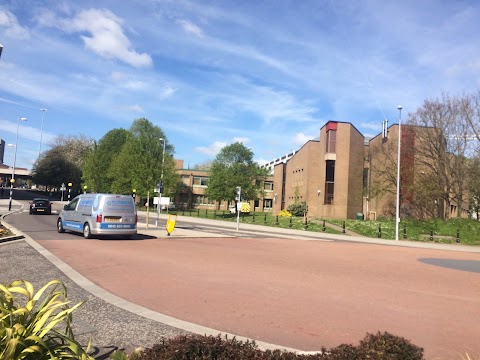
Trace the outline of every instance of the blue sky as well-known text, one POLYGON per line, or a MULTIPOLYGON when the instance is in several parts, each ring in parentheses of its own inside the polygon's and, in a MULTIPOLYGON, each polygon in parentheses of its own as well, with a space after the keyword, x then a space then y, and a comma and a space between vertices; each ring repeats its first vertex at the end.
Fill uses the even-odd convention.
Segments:
MULTIPOLYGON (((3 0, 0 4, 0 43, 4 46, 0 61, 0 138, 14 145, 18 119, 25 116, 29 120, 20 124, 16 167, 31 167, 39 152, 41 120, 44 114, 42 150, 46 150, 57 135, 85 135, 97 140, 114 128, 129 128, 134 119, 145 117, 163 129, 175 150, 175 157, 184 160, 186 167, 213 159, 221 147, 239 140, 252 149, 258 162, 269 161, 301 147, 307 140, 318 137, 320 128, 329 120, 352 122, 365 137, 379 134, 385 117, 391 124, 398 121, 398 104, 403 105, 402 120, 422 105, 425 99, 438 98, 443 91, 455 95, 478 90, 480 77, 480 3, 473 1, 274 0, 255 1, 111 0, 82 1, 34 0, 3 0)), ((5 164, 13 165, 14 147, 6 147, 5 164)))

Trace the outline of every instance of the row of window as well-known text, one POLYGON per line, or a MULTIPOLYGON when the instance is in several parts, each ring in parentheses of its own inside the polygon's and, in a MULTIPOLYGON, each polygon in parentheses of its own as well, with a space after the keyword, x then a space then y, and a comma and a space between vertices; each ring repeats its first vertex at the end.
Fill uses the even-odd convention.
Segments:
MULTIPOLYGON (((326 176, 324 196, 324 204, 333 204, 334 196, 335 160, 326 160, 326 176)), ((201 176, 193 176, 193 186, 204 187, 208 187, 209 178, 201 176)), ((194 203, 197 205, 214 205, 213 201, 202 195, 194 195, 194 203)), ((327 141, 327 144, 330 144, 329 150, 335 152, 335 131, 331 131, 326 132, 332 137, 331 141, 327 141)), ((297 183, 297 187, 299 181, 303 180, 303 169, 294 171, 293 175, 294 177, 294 183, 297 183)), ((264 181, 264 191, 273 191, 273 182, 269 181, 264 181)), ((264 208, 272 208, 272 200, 268 199, 264 199, 264 208)), ((182 180, 185 185, 189 186, 190 176, 188 175, 182 175, 182 180)), ((259 207, 256 203, 254 207, 259 207)), ((257 203, 260 200, 256 200, 257 203)))
MULTIPOLYGON (((210 199, 207 197, 203 195, 193 195, 193 204, 196 205, 204 205, 213 206, 215 205, 215 201, 210 199)), ((267 209, 271 209, 273 204, 273 200, 271 199, 264 199, 263 202, 263 208, 267 209)), ((254 201, 254 207, 259 209, 260 205, 260 199, 259 201, 258 199, 254 201)))
MULTIPOLYGON (((209 179, 209 177, 199 176, 193 176, 193 186, 204 187, 208 187, 209 179)), ((265 181, 264 184, 264 190, 267 191, 273 191, 273 182, 269 181, 265 181)), ((181 177, 182 181, 185 185, 190 186, 190 176, 188 175, 182 175, 181 177)))

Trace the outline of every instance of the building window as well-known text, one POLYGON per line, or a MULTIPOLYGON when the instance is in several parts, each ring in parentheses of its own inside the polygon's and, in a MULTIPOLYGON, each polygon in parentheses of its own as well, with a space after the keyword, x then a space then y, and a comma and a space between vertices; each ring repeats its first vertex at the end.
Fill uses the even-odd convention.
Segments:
POLYGON ((203 195, 194 195, 193 197, 193 201, 195 205, 214 205, 214 201, 203 195))
POLYGON ((264 208, 268 208, 271 209, 272 207, 272 199, 264 199, 264 208))
POLYGON ((269 181, 265 181, 264 184, 264 190, 267 191, 273 191, 273 182, 269 181))
POLYGON ((325 192, 325 196, 324 203, 327 204, 333 204, 334 198, 334 189, 335 167, 335 161, 333 160, 327 160, 326 163, 326 173, 325 192))
POLYGON ((198 186, 207 187, 208 186, 208 182, 209 178, 207 177, 194 176, 193 180, 193 184, 194 186, 198 186))
POLYGON ((254 208, 259 208, 259 200, 258 199, 254 201, 254 208))
POLYGON ((188 175, 181 175, 181 177, 182 183, 188 186, 190 185, 190 176, 188 175))
POLYGON ((329 153, 336 153, 336 130, 328 130, 326 134, 327 139, 326 140, 326 152, 329 153))

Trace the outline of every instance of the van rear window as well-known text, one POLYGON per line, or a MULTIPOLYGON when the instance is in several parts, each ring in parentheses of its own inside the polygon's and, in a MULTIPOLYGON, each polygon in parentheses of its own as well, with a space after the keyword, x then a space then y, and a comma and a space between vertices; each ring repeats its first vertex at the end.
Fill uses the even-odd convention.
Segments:
POLYGON ((104 212, 115 213, 134 213, 135 211, 134 202, 133 204, 133 199, 127 198, 126 198, 107 197, 104 201, 104 212))

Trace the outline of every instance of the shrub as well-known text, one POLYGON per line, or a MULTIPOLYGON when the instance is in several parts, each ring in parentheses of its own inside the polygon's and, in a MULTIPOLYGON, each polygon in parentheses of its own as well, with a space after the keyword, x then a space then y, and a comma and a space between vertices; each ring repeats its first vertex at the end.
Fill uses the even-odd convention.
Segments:
POLYGON ((291 217, 292 215, 289 211, 285 210, 281 210, 278 214, 279 217, 291 217))
POLYGON ((189 335, 187 336, 179 336, 172 339, 165 340, 161 343, 155 345, 151 348, 146 349, 140 355, 140 360, 195 359, 240 359, 262 359, 262 351, 258 349, 256 343, 251 341, 243 342, 239 341, 234 338, 227 338, 223 339, 219 335, 215 337, 211 336, 189 335))
POLYGON ((358 348, 362 358, 376 360, 418 360, 423 359, 423 349, 413 344, 408 340, 402 337, 399 337, 386 332, 382 334, 379 332, 375 335, 371 334, 367 334, 365 338, 359 344, 358 348))
MULTIPOLYGON (((355 360, 365 359, 378 360, 423 360, 423 349, 412 344, 404 338, 395 336, 386 332, 382 334, 378 333, 375 335, 367 334, 358 346, 343 344, 329 350, 322 347, 321 353, 308 355, 298 355, 294 353, 280 350, 269 350, 263 351, 259 349, 254 341, 241 342, 233 338, 223 338, 219 335, 215 337, 195 335, 181 336, 171 339, 163 339, 162 343, 145 350, 138 355, 138 360, 168 360, 172 359, 181 360, 187 359, 206 360, 214 359, 219 360, 235 359, 240 360, 355 360)), ((116 358, 116 360, 124 360, 124 358, 116 358)))
POLYGON ((303 216, 307 211, 307 206, 306 202, 299 202, 301 203, 296 203, 289 205, 287 209, 289 213, 290 213, 294 216, 303 216))
POLYGON ((6 285, 0 284, 0 359, 4 360, 31 359, 39 360, 50 359, 76 359, 87 360, 92 359, 74 338, 72 328, 72 312, 79 307, 82 302, 70 308, 65 286, 58 280, 50 281, 35 294, 31 283, 22 280, 18 280, 6 285))

